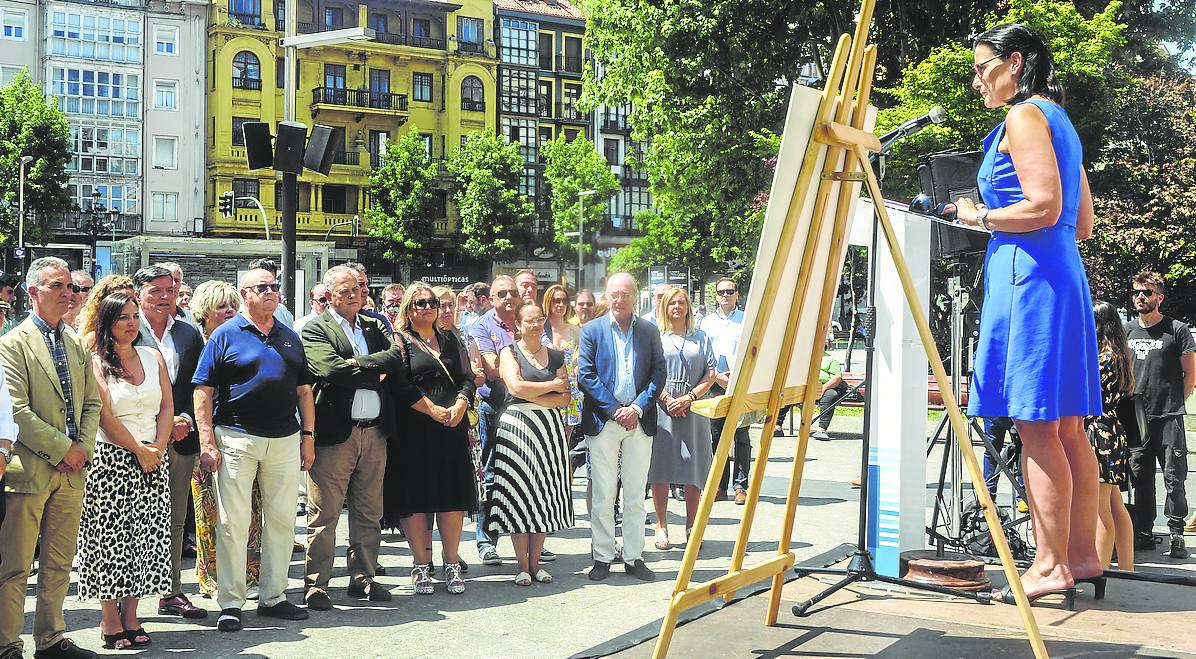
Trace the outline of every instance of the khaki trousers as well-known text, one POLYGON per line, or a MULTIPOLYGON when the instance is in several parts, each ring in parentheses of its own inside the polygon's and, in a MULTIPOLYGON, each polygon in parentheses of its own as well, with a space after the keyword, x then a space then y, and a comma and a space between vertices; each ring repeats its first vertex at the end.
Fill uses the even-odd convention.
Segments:
POLYGON ((316 460, 309 473, 307 550, 305 576, 305 589, 318 588, 326 590, 334 564, 336 544, 336 531, 341 511, 347 498, 349 514, 349 538, 346 559, 351 582, 370 582, 374 579, 381 538, 380 519, 383 513, 383 487, 387 457, 386 439, 378 426, 368 428, 353 428, 347 440, 341 444, 316 447, 316 460))
POLYGON ((168 449, 169 463, 169 487, 171 506, 171 532, 170 543, 172 578, 171 596, 182 594, 181 573, 182 551, 185 538, 185 527, 187 518, 189 497, 191 492, 191 481, 197 459, 197 455, 182 455, 175 450, 175 446, 172 441, 168 449))
POLYGON ((34 494, 6 493, 6 515, 0 529, 0 654, 11 648, 22 649, 20 637, 23 626, 27 583, 39 534, 42 539, 39 565, 36 608, 33 631, 37 650, 42 650, 60 641, 65 631, 63 604, 69 586, 71 566, 76 553, 84 490, 70 487, 66 474, 54 472, 46 491, 34 494))
POLYGON ((216 527, 217 601, 220 609, 243 608, 246 598, 246 561, 253 486, 256 477, 262 493, 262 524, 261 563, 259 577, 259 607, 273 606, 285 599, 291 555, 294 547, 295 512, 301 467, 299 434, 275 438, 256 436, 218 425, 215 429, 216 441, 223 458, 216 474, 216 497, 218 520, 216 527))

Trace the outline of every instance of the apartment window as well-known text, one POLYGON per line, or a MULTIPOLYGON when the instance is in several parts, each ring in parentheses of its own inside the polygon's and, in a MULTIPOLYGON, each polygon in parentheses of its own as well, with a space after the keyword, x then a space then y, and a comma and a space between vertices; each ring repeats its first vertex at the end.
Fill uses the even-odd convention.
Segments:
POLYGON ((604 155, 608 164, 613 165, 619 165, 620 161, 619 157, 620 151, 620 139, 604 139, 604 155))
POLYGON ((649 189, 644 186, 628 186, 623 188, 624 198, 624 207, 626 214, 630 217, 634 217, 638 212, 650 209, 651 205, 651 199, 649 189))
POLYGON ((562 93, 563 107, 562 118, 577 120, 584 118, 578 106, 583 88, 579 85, 566 84, 562 86, 562 93))
POLYGON ((482 50, 484 26, 484 21, 478 18, 458 17, 458 41, 462 49, 480 51, 482 50))
POLYGON ((252 197, 260 200, 260 182, 256 179, 251 179, 233 178, 232 187, 235 197, 240 198, 252 197))
POLYGON ((540 80, 537 84, 537 100, 538 116, 548 118, 553 116, 552 108, 554 97, 553 89, 554 85, 553 81, 548 81, 540 80))
POLYGON ((461 99, 462 105, 462 109, 468 111, 484 111, 485 107, 484 98, 484 87, 482 81, 475 76, 468 76, 462 82, 461 99))
POLYGON ((178 193, 162 193, 154 192, 152 197, 151 220, 161 222, 177 222, 177 217, 178 193))
POLYGON ((23 10, 8 9, 0 10, 3 16, 2 21, 3 30, 0 36, 5 39, 21 41, 26 41, 27 12, 23 10))
POLYGON ((82 184, 70 186, 75 205, 81 210, 90 212, 93 202, 99 208, 104 210, 115 209, 120 213, 135 214, 140 212, 138 206, 138 190, 136 185, 82 184), (92 195, 93 191, 100 193, 98 201, 94 201, 92 195))
POLYGON ((276 58, 276 87, 282 90, 285 86, 285 79, 286 75, 285 66, 285 58, 276 58))
POLYGON ((177 55, 177 44, 179 32, 178 27, 164 26, 155 26, 154 33, 154 45, 155 53, 162 55, 173 56, 177 55))
POLYGON ((326 28, 333 29, 339 29, 344 27, 344 10, 339 7, 324 7, 324 23, 326 28))
POLYGON ((177 110, 177 104, 178 82, 166 80, 154 80, 154 109, 171 110, 177 110))
POLYGON ((254 26, 262 25, 261 17, 262 13, 261 8, 261 0, 230 0, 229 5, 229 17, 242 24, 254 26))
POLYGON ((68 128, 71 142, 71 158, 66 168, 72 172, 111 174, 139 175, 141 151, 140 131, 110 122, 83 121, 71 123, 68 128))
POLYGON ((154 156, 153 167, 161 169, 177 169, 177 156, 178 138, 169 136, 154 136, 154 156))
POLYGON ((335 64, 324 64, 325 82, 325 87, 336 89, 346 89, 346 66, 335 64))
POLYGON ((241 117, 232 117, 232 145, 237 146, 244 146, 245 142, 244 140, 243 125, 248 122, 258 121, 256 120, 258 119, 241 117))
POLYGON ((500 25, 501 53, 501 58, 504 63, 535 67, 537 63, 537 46, 538 24, 530 21, 515 19, 503 18, 500 25))
POLYGON ((538 128, 538 144, 542 148, 545 144, 553 139, 553 128, 550 126, 544 126, 538 128))
POLYGON ((322 206, 322 211, 326 213, 341 214, 346 214, 350 212, 348 203, 349 197, 347 186, 339 185, 325 185, 321 196, 322 206))
POLYGON ((414 37, 429 38, 432 36, 431 31, 431 23, 430 19, 424 18, 413 18, 411 34, 414 37))
POLYGON ((140 63, 142 59, 141 31, 142 25, 140 19, 125 19, 92 15, 62 10, 49 12, 49 54, 57 56, 119 62, 140 63))
POLYGON ((582 53, 582 39, 573 37, 564 37, 564 47, 563 70, 568 72, 577 73, 581 73, 583 60, 582 53))
POLYGON ((65 113, 120 118, 140 118, 140 75, 116 73, 87 69, 53 67, 51 73, 51 93, 57 97, 60 109, 65 113))
POLYGON ((388 33, 388 17, 386 14, 377 13, 369 14, 368 21, 368 27, 379 33, 388 33))
POLYGON ((0 86, 6 86, 12 82, 13 82, 23 69, 24 67, 0 65, 0 86))
POLYGON ((413 100, 419 102, 432 102, 433 98, 433 94, 432 90, 433 80, 432 74, 415 72, 417 73, 413 73, 412 94, 413 100))
POLYGON ((532 115, 536 113, 536 96, 537 74, 534 70, 502 68, 500 82, 501 87, 500 104, 500 111, 514 113, 532 115))
POLYGON ((501 121, 501 134, 510 142, 520 144, 520 151, 528 165, 535 163, 537 151, 536 134, 537 124, 534 119, 511 118, 503 117, 501 121))
POLYGON ((249 51, 241 51, 235 55, 232 61, 232 82, 234 88, 251 89, 261 89, 261 79, 260 62, 257 56, 249 51))
POLYGON ((425 133, 420 135, 421 139, 424 143, 425 148, 425 152, 428 158, 432 158, 433 154, 433 135, 429 133, 425 133))
POLYGON ((550 71, 554 70, 553 60, 554 52, 553 36, 552 33, 540 33, 538 37, 539 51, 538 55, 539 59, 539 68, 543 70, 550 71))

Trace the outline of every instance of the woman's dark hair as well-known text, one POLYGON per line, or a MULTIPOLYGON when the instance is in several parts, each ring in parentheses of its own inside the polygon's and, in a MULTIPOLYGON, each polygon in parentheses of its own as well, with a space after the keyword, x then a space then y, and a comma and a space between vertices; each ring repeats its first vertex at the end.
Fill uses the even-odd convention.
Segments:
POLYGON ((1006 60, 1015 52, 1021 53, 1024 60, 1023 66, 1018 75, 1017 92, 1007 103, 1015 104, 1026 100, 1035 95, 1043 95, 1061 105, 1065 102, 1065 92, 1058 80, 1052 55, 1040 34, 1023 24, 1001 24, 986 31, 975 38, 974 44, 984 44, 991 48, 1002 60, 1006 60))
POLYGON ((95 331, 95 352, 100 357, 102 364, 102 372, 106 377, 123 378, 126 374, 119 357, 116 352, 116 343, 112 333, 112 327, 123 312, 125 305, 132 302, 136 308, 136 302, 133 296, 127 293, 118 291, 107 296, 101 300, 96 316, 95 331))
POLYGON ((1110 304, 1102 300, 1095 300, 1093 306, 1099 352, 1108 353, 1113 357, 1113 368, 1117 377, 1116 386, 1124 394, 1130 394, 1134 388, 1134 373, 1123 323, 1116 309, 1110 304))

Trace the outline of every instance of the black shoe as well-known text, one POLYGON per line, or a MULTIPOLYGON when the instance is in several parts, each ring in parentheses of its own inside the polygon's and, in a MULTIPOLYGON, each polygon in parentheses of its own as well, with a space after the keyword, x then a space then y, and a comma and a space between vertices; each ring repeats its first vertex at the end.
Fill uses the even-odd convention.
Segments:
POLYGON ((305 503, 298 503, 296 509, 296 517, 306 517, 308 513, 307 514, 307 509, 305 503))
POLYGON ((387 602, 392 600, 392 594, 387 590, 375 582, 371 581, 367 582, 351 582, 347 593, 350 598, 361 599, 368 599, 375 602, 387 602))
POLYGON ((309 610, 322 611, 326 611, 332 609, 332 602, 327 592, 319 588, 313 588, 306 593, 305 600, 306 605, 309 610))
POLYGON ((242 627, 241 617, 242 613, 241 609, 235 608, 228 608, 222 610, 218 619, 217 626, 219 631, 230 632, 240 631, 242 627))
POLYGON ((276 604, 271 606, 258 606, 257 611, 258 616, 277 618, 287 620, 303 620, 309 618, 309 611, 295 605, 284 599, 276 604))
POLYGON ((0 652, 0 659, 24 659, 22 650, 18 649, 15 647, 10 647, 9 649, 3 652, 0 652))
POLYGON ((542 548, 540 554, 540 563, 547 563, 552 562, 556 560, 556 554, 547 550, 547 549, 542 548))
POLYGON ((1152 534, 1135 534, 1134 547, 1136 551, 1151 551, 1155 549, 1156 545, 1155 540, 1152 534))
POLYGON ((595 561, 587 577, 592 581, 601 581, 605 579, 609 576, 610 568, 610 564, 605 562, 595 561))
POLYGON ((655 573, 647 567, 642 559, 638 559, 632 563, 624 563, 624 569, 625 573, 643 581, 655 581, 655 573))
POLYGON ((1174 559, 1184 559, 1189 557, 1189 553, 1186 549, 1184 540, 1182 534, 1173 533, 1170 537, 1170 548, 1168 553, 1168 557, 1174 559))
POLYGON ((387 576, 387 569, 380 564, 377 564, 375 570, 375 576, 387 576))
POLYGON ((92 659, 100 656, 95 652, 78 647, 73 641, 67 638, 62 638, 59 642, 47 648, 41 650, 37 650, 34 654, 35 659, 92 659))

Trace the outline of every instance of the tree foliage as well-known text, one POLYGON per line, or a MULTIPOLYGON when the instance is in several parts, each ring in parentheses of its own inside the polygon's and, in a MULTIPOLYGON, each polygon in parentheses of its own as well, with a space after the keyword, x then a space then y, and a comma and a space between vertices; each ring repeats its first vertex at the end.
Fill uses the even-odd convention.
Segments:
POLYGON ((20 158, 27 154, 35 159, 25 168, 25 239, 27 243, 44 243, 48 236, 48 218, 73 210, 73 201, 67 187, 69 178, 66 169, 71 156, 70 137, 68 123, 56 104, 48 102, 41 88, 30 79, 27 71, 23 71, 8 85, 0 88, 0 201, 7 203, 12 210, 3 217, 0 239, 7 243, 15 241, 19 188, 20 158))
POLYGON ((411 124, 405 134, 396 142, 388 144, 380 166, 371 171, 369 182, 369 193, 373 202, 365 217, 370 223, 369 231, 371 236, 381 239, 387 247, 387 258, 410 262, 425 254, 433 235, 433 219, 430 215, 433 185, 439 166, 429 158, 417 126, 411 124))
POLYGON ((553 222, 553 240, 559 254, 577 248, 577 240, 563 234, 577 230, 584 202, 584 217, 581 240, 586 244, 592 243, 592 236, 600 229, 609 197, 620 187, 606 160, 586 138, 578 137, 570 141, 563 134, 539 147, 545 162, 543 177, 550 190, 550 205, 553 222), (578 193, 587 190, 597 191, 582 202, 578 193))
POLYGON ((446 166, 457 182, 452 196, 459 213, 459 247, 474 258, 499 259, 509 257, 526 238, 535 215, 535 206, 517 189, 524 169, 524 160, 517 143, 507 143, 492 131, 478 130, 468 134, 466 141, 447 161, 446 166))

